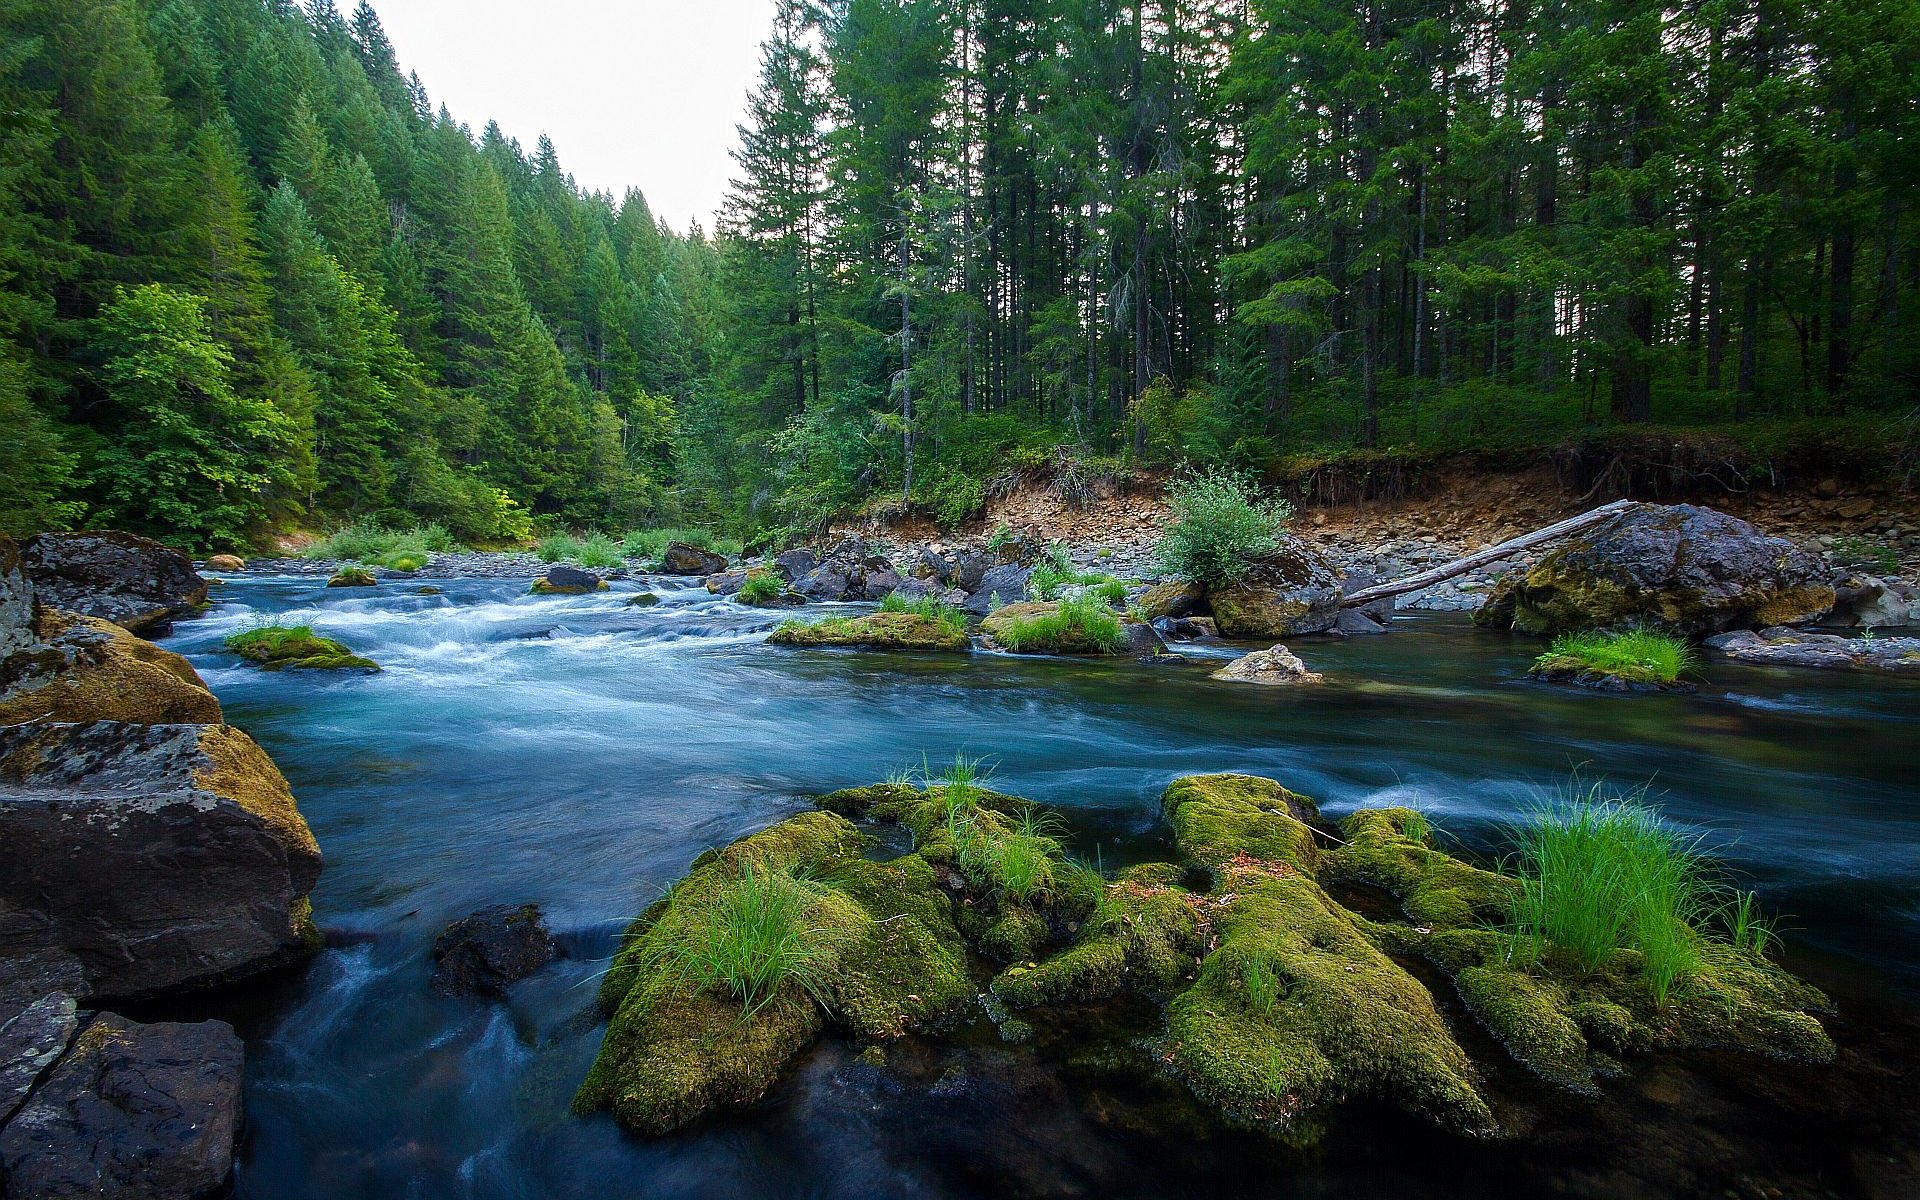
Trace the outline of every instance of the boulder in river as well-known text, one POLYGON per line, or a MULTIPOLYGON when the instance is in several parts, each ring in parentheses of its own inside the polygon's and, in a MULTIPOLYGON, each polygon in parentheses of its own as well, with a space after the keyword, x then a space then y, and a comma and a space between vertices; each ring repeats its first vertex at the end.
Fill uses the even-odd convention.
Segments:
POLYGON ((1032 572, 1031 568, 1017 563, 1003 563, 991 567, 982 573, 977 585, 962 607, 971 614, 984 617, 996 607, 1024 599, 1032 572))
POLYGON ((1707 638, 1703 645, 1736 660, 1764 665, 1873 670, 1920 676, 1920 637, 1866 637, 1856 638, 1784 628, 1771 628, 1761 631, 1739 630, 1707 638))
POLYGON ((1226 638, 1272 640, 1298 634, 1326 631, 1335 625, 1343 593, 1340 569, 1324 552, 1297 537, 1288 534, 1274 552, 1253 562, 1245 576, 1238 582, 1208 586, 1207 599, 1221 635, 1226 638))
POLYGON ((79 997, 137 997, 215 984, 273 967, 311 951, 317 942, 307 897, 322 867, 319 849, 278 769, 245 733, 226 725, 99 723, 0 727, 0 916, 0 976, 65 977, 59 984, 79 997))
POLYGON ((145 723, 217 723, 223 719, 219 703, 186 659, 158 647, 108 621, 40 607, 30 627, 35 642, 0 658, 0 725, 35 720, 70 722, 105 720, 145 723))
POLYGON ((1734 629, 1786 624, 1818 617, 1834 606, 1836 594, 1820 558, 1730 515, 1700 506, 1637 504, 1546 554, 1529 569, 1504 576, 1475 618, 1483 624, 1504 625, 1539 635, 1643 626, 1682 636, 1700 637, 1734 629))
POLYGON ((608 584, 595 572, 572 566, 556 565, 549 568, 544 576, 535 580, 530 590, 533 594, 552 595, 581 595, 608 589, 608 584))
POLYGON ((215 554, 207 558, 204 564, 208 569, 220 571, 239 571, 244 570, 246 564, 244 559, 236 555, 230 554, 215 554))
POLYGON ((881 611, 853 617, 832 617, 813 622, 789 621, 783 623, 768 636, 768 643, 777 645, 842 647, 879 650, 899 650, 965 653, 972 647, 964 627, 923 613, 881 611))
POLYGON ((330 576, 326 583, 327 588, 368 587, 376 586, 378 581, 371 571, 357 567, 343 567, 330 576))
POLYGON ((519 906, 501 905, 488 907, 452 923, 436 940, 432 953, 435 964, 432 980, 434 989, 446 995, 503 995, 507 986, 530 975, 557 957, 558 949, 537 905, 529 904, 519 906))
POLYGON ((43 1200, 107 1196, 123 1200, 184 1200, 221 1194, 229 1179, 242 1115, 243 1046, 231 1027, 222 1021, 140 1024, 111 1013, 102 1013, 76 1035, 64 1056, 0 1130, 0 1164, 7 1196, 43 1200))
POLYGON ((1323 676, 1308 669, 1304 663, 1283 644, 1277 644, 1268 649, 1251 653, 1240 658, 1213 673, 1212 678, 1230 681, 1268 685, 1306 684, 1323 682, 1323 676))
POLYGON ((145 537, 117 531, 88 531, 72 533, 42 533, 28 539, 20 551, 21 564, 39 603, 57 609, 108 620, 135 633, 163 632, 173 618, 197 613, 207 601, 207 586, 185 554, 145 537))
POLYGON ((355 654, 339 641, 317 635, 307 626, 263 626, 231 635, 224 642, 228 650, 268 670, 282 669, 380 671, 378 664, 355 654))
POLYGON ((1207 593, 1205 587, 1198 583, 1186 580, 1170 580, 1149 587, 1135 605, 1147 621, 1157 621, 1163 618, 1184 618, 1207 611, 1207 593))
POLYGON ((728 563, 724 556, 683 542, 674 541, 668 544, 663 553, 662 574, 689 576, 706 576, 720 573, 726 570, 728 563))

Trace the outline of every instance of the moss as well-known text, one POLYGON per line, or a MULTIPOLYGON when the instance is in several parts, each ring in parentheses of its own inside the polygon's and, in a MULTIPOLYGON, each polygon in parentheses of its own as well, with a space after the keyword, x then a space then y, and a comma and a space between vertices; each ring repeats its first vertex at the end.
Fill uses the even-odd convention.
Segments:
POLYGON ((1496 967, 1470 967, 1456 975, 1456 987, 1469 1010, 1504 1044, 1514 1058, 1551 1082, 1581 1093, 1594 1092, 1593 1073, 1581 1024, 1569 1013, 1570 1005, 1563 990, 1553 982, 1535 978, 1523 971, 1496 967))
POLYGON ((1183 860, 1216 868, 1240 856, 1283 863, 1302 873, 1313 875, 1318 855, 1313 832, 1304 822, 1318 816, 1313 802, 1292 792, 1272 780, 1248 775, 1219 774, 1183 777, 1170 784, 1162 795, 1162 812, 1171 825, 1183 860))
POLYGON ((1017 653, 1106 656, 1124 653, 1129 645, 1120 621, 1105 605, 1093 600, 1070 600, 1066 601, 1012 603, 997 609, 982 620, 982 633, 1007 650, 1017 653))
POLYGON ((1465 1053, 1451 1036, 1424 987, 1374 945, 1352 915, 1332 902, 1309 877, 1283 870, 1228 872, 1229 899, 1213 916, 1219 945, 1204 961, 1194 984, 1171 1002, 1163 1060, 1174 1075, 1233 1119, 1287 1133, 1326 1105, 1357 1094, 1377 1094, 1449 1131, 1485 1136, 1496 1131, 1492 1115, 1476 1089, 1465 1053))
POLYGON ((379 671, 379 666, 372 661, 356 655, 339 641, 318 636, 308 626, 266 626, 231 635, 224 642, 228 650, 268 670, 289 669, 310 669, 379 671))
POLYGON ((979 949, 987 956, 1005 962, 1017 962, 1031 959, 1049 939, 1050 931, 1046 919, 1033 909, 1019 905, 1010 905, 1001 909, 978 937, 979 949))
POLYGON ((1400 900, 1408 918, 1430 927, 1460 926, 1503 917, 1519 886, 1511 879, 1471 866, 1429 846, 1430 831, 1421 815, 1405 807, 1356 811, 1341 824, 1346 844, 1324 856, 1330 877, 1367 883, 1384 888, 1400 900))
POLYGON ((108 621, 41 608, 34 617, 34 631, 46 647, 40 651, 23 651, 0 661, 0 724, 9 725, 37 719, 64 722, 112 720, 136 723, 219 723, 222 719, 221 706, 186 659, 155 646, 108 621))
POLYGON ((1104 896, 1073 945, 1036 964, 1018 964, 1002 972, 991 985, 995 994, 1014 1007, 1063 1002, 1092 1002, 1108 999, 1126 990, 1156 995, 1169 993, 1190 974, 1199 956, 1205 952, 1208 928, 1200 899, 1161 880, 1122 879, 1106 885, 1104 896))
POLYGON ((1141 596, 1136 605, 1142 619, 1148 621, 1171 616, 1185 616, 1205 608, 1207 590, 1200 584, 1192 581, 1174 580, 1152 586, 1141 596))
POLYGON ((1300 631, 1301 621, 1312 614, 1312 607, 1307 601, 1282 599, 1281 594, 1266 588, 1225 584, 1208 589, 1208 602, 1220 633, 1229 638, 1271 640, 1290 636, 1300 631))
POLYGON ((535 580, 530 588, 530 594, 543 595, 579 595, 608 590, 608 583, 599 579, 592 585, 554 585, 544 576, 535 580))
POLYGON ((602 984, 601 1003, 613 1012, 601 1052, 574 1100, 580 1110, 610 1109, 625 1126, 643 1133, 665 1133, 713 1109, 750 1102, 772 1086, 786 1062, 830 1023, 868 1040, 893 1038, 947 1020, 974 995, 964 947, 933 868, 913 854, 882 864, 859 857, 865 841, 851 824, 834 813, 812 810, 698 858, 685 878, 630 926, 602 984), (832 947, 813 997, 789 980, 765 1006, 749 1014, 732 997, 690 989, 659 954, 676 937, 699 936, 704 909, 747 866, 795 871, 816 882, 819 897, 807 911, 808 932, 832 947))
POLYGON ((367 587, 376 586, 378 580, 371 572, 360 568, 348 567, 338 571, 328 579, 326 586, 330 588, 341 587, 367 587))
POLYGON ((837 646, 870 649, 889 649, 959 653, 971 648, 966 633, 940 621, 912 612, 876 612, 856 617, 827 619, 813 623, 785 622, 768 637, 769 644, 801 646, 837 646))

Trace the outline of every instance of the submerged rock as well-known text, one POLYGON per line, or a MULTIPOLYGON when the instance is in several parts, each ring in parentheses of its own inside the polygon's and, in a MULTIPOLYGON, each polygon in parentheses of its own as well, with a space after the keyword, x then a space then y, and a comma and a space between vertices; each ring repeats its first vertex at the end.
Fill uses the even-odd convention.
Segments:
POLYGON ((1288 535, 1275 553, 1253 562, 1247 576, 1238 582, 1208 587, 1207 602, 1221 634, 1226 638, 1272 640, 1298 634, 1320 632, 1335 626, 1343 593, 1339 568, 1324 552, 1297 537, 1288 535))
POLYGON ((29 628, 35 641, 0 659, 0 725, 33 721, 76 722, 107 720, 145 723, 218 723, 222 718, 219 703, 186 659, 160 648, 105 620, 41 608, 29 628))
POLYGON ((678 541, 668 543, 663 553, 662 573, 683 576, 707 576, 724 572, 729 564, 724 556, 678 541))
POLYGON ((380 667, 372 661, 354 654, 349 648, 334 639, 318 636, 308 627, 278 627, 268 626, 244 631, 226 638, 225 645, 228 650, 268 670, 293 669, 379 671, 380 667))
POLYGON ((1704 645, 1738 661, 1781 666, 1874 670, 1898 674, 1920 674, 1920 636, 1846 638, 1838 635, 1780 628, 1770 628, 1760 632, 1741 630, 1704 639, 1704 645))
POLYGON ((544 924, 539 906, 527 903, 518 907, 502 905, 485 908, 451 924, 436 940, 432 953, 435 964, 431 985, 444 995, 503 995, 507 985, 526 977, 558 957, 558 947, 544 924))
POLYGON ((1283 644, 1277 644, 1269 649, 1248 654, 1211 674, 1216 679, 1266 685, 1306 684, 1324 682, 1324 676, 1309 670, 1304 663, 1283 644))
POLYGON ((178 1200, 219 1194, 229 1181, 242 1113, 243 1046, 225 1022, 139 1024, 109 1013, 97 1016, 75 1038, 65 1056, 0 1131, 0 1167, 4 1168, 7 1196, 48 1200, 85 1197, 114 1197, 129 1200, 178 1200))
POLYGON ((1643 626, 1693 638, 1735 629, 1785 624, 1818 616, 1833 607, 1837 595, 1819 558, 1783 539, 1767 536, 1743 520, 1699 506, 1638 504, 1544 556, 1529 569, 1504 576, 1476 615, 1478 622, 1547 636, 1569 631, 1643 626))
POLYGON ((767 639, 770 644, 801 646, 836 646, 866 649, 889 649, 959 653, 968 651, 972 646, 965 631, 939 619, 912 612, 890 612, 882 611, 856 617, 830 618, 810 623, 788 621, 779 626, 767 639))
POLYGON ((27 540, 20 552, 21 564, 39 602, 48 607, 106 620, 136 633, 163 631, 173 618, 197 613, 207 601, 207 586, 186 555, 149 538, 116 531, 89 531, 73 533, 41 533, 27 540))
POLYGON ((65 973, 75 996, 134 997, 210 985, 276 966, 315 948, 308 895, 321 869, 320 852, 279 771, 247 734, 226 725, 145 725, 103 721, 86 724, 38 724, 0 729, 0 910, 0 976, 51 977, 65 973))
POLYGON ((652 607, 661 603, 661 597, 654 592, 642 592, 634 595, 625 601, 625 607, 642 608, 652 607))
POLYGON ((378 581, 371 571, 356 567, 345 567, 337 571, 327 579, 326 586, 330 588, 363 587, 377 586, 378 581))

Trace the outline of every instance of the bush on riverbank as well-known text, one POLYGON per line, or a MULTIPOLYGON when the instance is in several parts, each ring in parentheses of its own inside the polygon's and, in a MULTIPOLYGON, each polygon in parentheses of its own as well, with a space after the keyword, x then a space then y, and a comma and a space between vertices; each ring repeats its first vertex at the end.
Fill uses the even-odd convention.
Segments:
POLYGON ((1538 657, 1532 670, 1535 674, 1580 676, 1590 673, 1644 686, 1664 686, 1676 683, 1680 675, 1694 664, 1694 655, 1685 640, 1649 630, 1632 630, 1621 632, 1587 632, 1564 634, 1554 640, 1548 652, 1538 657))
POLYGON ((453 552, 461 548, 445 527, 433 522, 404 529, 394 529, 369 521, 361 521, 343 527, 309 545, 301 554, 309 560, 369 563, 397 570, 411 570, 424 566, 431 553, 453 552), (402 566, 401 562, 414 562, 414 566, 402 566))
POLYGON ((1183 471, 1168 482, 1167 499, 1172 518, 1162 534, 1155 552, 1162 568, 1168 574, 1210 585, 1238 582, 1248 574, 1256 560, 1275 551, 1293 511, 1284 499, 1264 497, 1247 477, 1218 467, 1183 471))

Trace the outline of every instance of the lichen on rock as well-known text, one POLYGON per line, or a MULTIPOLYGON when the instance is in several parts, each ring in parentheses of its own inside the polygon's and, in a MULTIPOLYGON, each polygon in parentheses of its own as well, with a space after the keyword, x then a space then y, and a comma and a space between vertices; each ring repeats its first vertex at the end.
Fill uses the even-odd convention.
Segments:
POLYGON ((840 647, 962 653, 970 650, 970 642, 964 630, 943 621, 913 612, 891 612, 881 611, 854 617, 834 617, 810 623, 791 621, 783 623, 769 635, 768 642, 775 645, 840 647))
POLYGON ((222 719, 220 705, 191 665, 180 656, 156 646, 103 619, 41 608, 35 613, 30 629, 36 641, 0 660, 0 724, 15 724, 30 720, 65 722, 108 720, 147 723, 217 723, 222 719))

